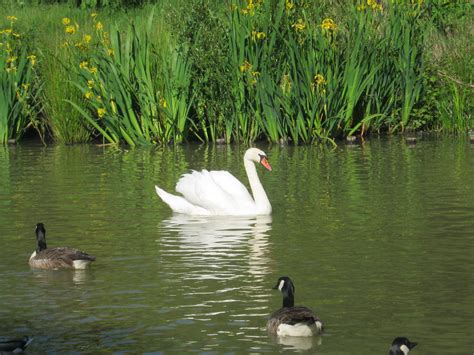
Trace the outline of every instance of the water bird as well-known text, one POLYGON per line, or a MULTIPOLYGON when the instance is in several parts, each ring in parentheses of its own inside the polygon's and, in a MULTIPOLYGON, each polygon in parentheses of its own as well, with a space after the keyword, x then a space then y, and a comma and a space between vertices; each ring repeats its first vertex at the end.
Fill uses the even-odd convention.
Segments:
POLYGON ((415 137, 406 137, 405 140, 408 145, 415 145, 417 142, 417 138, 415 137))
POLYGON ((93 256, 77 249, 66 247, 47 248, 46 239, 46 231, 43 223, 38 223, 36 226, 37 249, 32 254, 29 260, 29 263, 31 267, 43 269, 57 269, 61 268, 84 269, 93 261, 97 258, 93 256))
POLYGON ((0 354, 16 353, 20 353, 24 351, 26 347, 30 344, 33 339, 34 338, 28 337, 30 336, 26 336, 20 339, 13 339, 2 341, 0 341, 0 354))
POLYGON ((283 304, 281 308, 273 313, 271 315, 267 322, 266 329, 270 334, 282 337, 285 336, 311 336, 319 334, 323 331, 323 322, 314 313, 311 309, 303 306, 294 306, 294 296, 295 288, 293 283, 289 277, 284 276, 279 278, 277 284, 273 289, 278 289, 283 295, 283 304))
POLYGON ((393 341, 390 350, 389 354, 392 355, 407 355, 411 349, 413 349, 417 344, 418 343, 408 341, 408 338, 404 337, 396 337, 393 341))
POLYGON ((172 195, 155 185, 156 193, 174 212, 192 215, 226 215, 243 216, 270 215, 272 210, 271 205, 257 174, 255 163, 262 164, 267 170, 272 171, 266 153, 257 148, 250 148, 244 153, 244 165, 253 195, 252 197, 245 186, 228 171, 212 171, 204 170, 200 172, 196 171, 183 175, 176 184, 176 191, 184 196, 172 195))

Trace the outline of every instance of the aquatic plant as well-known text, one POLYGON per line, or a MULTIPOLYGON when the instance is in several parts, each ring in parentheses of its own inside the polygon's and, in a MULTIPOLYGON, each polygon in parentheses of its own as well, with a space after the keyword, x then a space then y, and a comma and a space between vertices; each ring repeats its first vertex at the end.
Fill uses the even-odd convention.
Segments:
MULTIPOLYGON (((77 58, 75 68, 78 74, 74 83, 84 95, 86 107, 77 102, 69 101, 98 132, 110 143, 124 142, 132 146, 156 143, 167 144, 171 142, 180 143, 184 138, 188 127, 187 122, 191 100, 189 86, 189 68, 185 58, 171 48, 157 48, 151 39, 153 32, 152 22, 153 12, 143 26, 138 19, 126 28, 119 29, 116 25, 110 25, 110 34, 104 30, 104 24, 95 18, 96 40, 93 50, 87 51, 87 55, 71 56, 77 58)), ((83 47, 89 48, 89 44, 84 40, 68 47, 77 53, 83 47)))
POLYGON ((4 144, 11 140, 17 141, 25 132, 29 125, 37 128, 42 136, 42 131, 40 125, 37 120, 37 116, 40 109, 38 96, 41 90, 41 87, 35 77, 35 66, 38 59, 36 55, 29 51, 28 46, 24 43, 22 34, 17 31, 14 25, 17 20, 16 16, 11 15, 6 17, 9 24, 0 30, 0 83, 1 87, 0 94, 0 144, 4 144))
POLYGON ((468 39, 469 17, 473 6, 466 3, 443 5, 441 1, 382 1, 364 0, 340 2, 329 0, 320 2, 235 0, 225 4, 206 0, 180 0, 131 10, 127 17, 118 12, 88 13, 72 8, 53 6, 43 15, 27 5, 23 10, 28 19, 21 22, 22 32, 29 33, 29 37, 13 38, 7 27, 1 33, 3 48, 7 48, 6 39, 23 42, 13 57, 3 50, 0 58, 3 68, 22 63, 24 75, 14 78, 2 70, 2 84, 11 89, 2 91, 2 110, 8 110, 16 120, 2 126, 4 140, 20 138, 28 127, 35 127, 41 132, 46 121, 53 140, 66 143, 87 141, 91 136, 109 143, 135 145, 178 143, 186 140, 240 142, 263 140, 296 144, 333 143, 335 138, 379 132, 393 133, 421 128, 451 131, 464 131, 472 127, 471 75, 468 39), (37 55, 35 67, 27 58, 33 52, 37 55), (23 83, 29 94, 22 93, 23 83))

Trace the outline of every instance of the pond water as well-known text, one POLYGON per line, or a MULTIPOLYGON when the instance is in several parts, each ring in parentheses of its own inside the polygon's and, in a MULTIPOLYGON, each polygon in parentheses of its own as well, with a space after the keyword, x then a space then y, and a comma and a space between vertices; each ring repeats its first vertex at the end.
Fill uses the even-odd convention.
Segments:
POLYGON ((172 192, 179 176, 191 169, 227 169, 247 184, 242 159, 245 146, 211 146, 187 145, 174 148, 126 149, 92 146, 54 146, 23 145, 0 148, 0 227, 2 256, 0 260, 0 339, 28 334, 35 338, 30 347, 30 353, 171 353, 176 352, 225 353, 254 353, 296 351, 325 354, 385 354, 394 336, 406 336, 419 344, 412 354, 472 354, 474 348, 474 147, 466 138, 419 139, 415 146, 408 146, 402 138, 375 139, 358 146, 341 145, 334 150, 311 147, 258 145, 267 152, 273 171, 257 169, 273 207, 272 217, 244 218, 192 218, 173 214, 154 192, 155 183, 172 192), (327 326, 324 336, 306 339, 274 339, 265 332, 266 316, 281 306, 281 293, 271 289, 283 274, 292 277, 296 287, 296 303, 313 308, 327 326), (49 246, 74 246, 97 256, 97 261, 86 271, 57 271, 31 270, 27 262, 36 245, 34 228, 37 221, 45 224, 49 246))

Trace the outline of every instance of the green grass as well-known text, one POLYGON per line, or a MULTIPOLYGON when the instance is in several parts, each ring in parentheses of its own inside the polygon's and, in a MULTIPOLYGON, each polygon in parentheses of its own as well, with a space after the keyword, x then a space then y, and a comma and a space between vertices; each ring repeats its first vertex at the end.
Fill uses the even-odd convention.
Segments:
MULTIPOLYGON (((38 64, 27 79, 0 74, 3 91, 0 122, 3 143, 12 138, 20 139, 25 130, 35 127, 41 135, 48 128, 50 138, 68 144, 99 140, 115 144, 141 145, 178 143, 195 140, 203 141, 248 142, 263 140, 296 144, 334 143, 334 139, 352 135, 368 135, 381 132, 394 133, 417 129, 462 132, 472 128, 472 47, 472 5, 467 1, 398 2, 338 1, 329 0, 304 3, 296 1, 239 1, 222 2, 210 0, 174 1, 166 0, 153 5, 123 8, 112 2, 104 2, 102 9, 94 10, 94 2, 80 2, 83 9, 68 5, 29 5, 3 4, 7 14, 19 17, 15 25, 24 36, 25 48, 37 54, 38 64), (27 80, 33 89, 27 99, 18 100, 15 91, 27 80), (70 18, 75 33, 67 33, 62 18, 70 18), (99 20, 104 27, 97 28, 99 20)), ((5 54, 0 68, 7 66, 5 54)))

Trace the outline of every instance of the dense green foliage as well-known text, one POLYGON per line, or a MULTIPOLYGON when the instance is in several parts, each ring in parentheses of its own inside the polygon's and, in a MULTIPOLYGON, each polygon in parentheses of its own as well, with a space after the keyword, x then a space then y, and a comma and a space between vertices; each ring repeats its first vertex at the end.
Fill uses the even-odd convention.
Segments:
POLYGON ((134 145, 179 143, 188 140, 238 142, 250 142, 263 139, 273 142, 303 143, 330 142, 349 135, 366 135, 377 132, 401 132, 418 129, 451 132, 464 132, 473 128, 472 111, 472 6, 469 1, 346 1, 234 0, 224 3, 216 0, 164 1, 155 4, 119 1, 83 1, 61 4, 10 4, 3 1, 2 5, 9 17, 0 20, 0 78, 3 89, 0 99, 0 143, 20 137, 30 126, 60 142, 75 143, 97 138, 109 143, 134 145))

